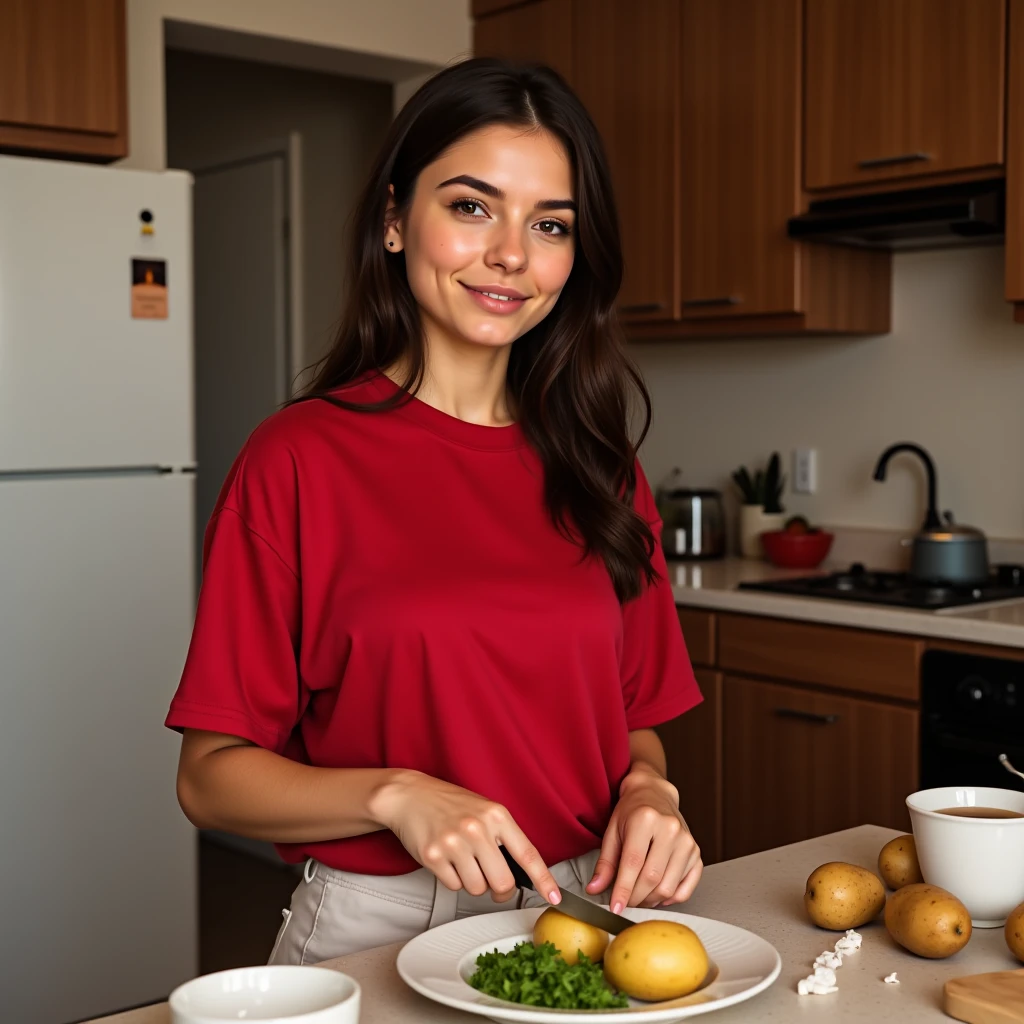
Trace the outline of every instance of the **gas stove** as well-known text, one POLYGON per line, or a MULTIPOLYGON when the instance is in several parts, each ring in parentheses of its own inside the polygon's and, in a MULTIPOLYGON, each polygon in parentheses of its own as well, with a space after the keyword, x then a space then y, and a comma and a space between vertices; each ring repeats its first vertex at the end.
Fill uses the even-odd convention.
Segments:
POLYGON ((940 580, 919 580, 906 573, 870 571, 859 563, 855 563, 847 570, 829 574, 758 582, 739 583, 739 589, 885 605, 918 609, 937 610, 1011 599, 1024 599, 1024 567, 1017 565, 998 565, 987 581, 971 585, 955 584, 940 580))

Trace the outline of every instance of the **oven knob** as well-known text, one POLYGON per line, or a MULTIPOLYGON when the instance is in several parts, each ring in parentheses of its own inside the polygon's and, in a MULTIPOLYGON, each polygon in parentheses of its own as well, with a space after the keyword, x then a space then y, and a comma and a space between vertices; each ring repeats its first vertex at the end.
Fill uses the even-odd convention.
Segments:
POLYGON ((973 675, 965 678, 957 686, 957 693, 962 702, 970 706, 978 706, 992 697, 992 686, 987 680, 979 676, 973 675))
POLYGON ((1024 566, 1013 564, 1004 564, 997 567, 997 578, 1000 585, 1010 587, 1017 587, 1024 584, 1024 566))

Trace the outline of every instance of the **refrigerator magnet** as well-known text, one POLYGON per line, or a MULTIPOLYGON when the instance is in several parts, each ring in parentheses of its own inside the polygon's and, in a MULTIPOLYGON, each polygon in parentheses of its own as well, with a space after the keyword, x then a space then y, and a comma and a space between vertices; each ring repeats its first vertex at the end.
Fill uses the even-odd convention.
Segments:
POLYGON ((131 313, 132 318, 151 319, 168 319, 167 276, 166 261, 132 258, 131 313))

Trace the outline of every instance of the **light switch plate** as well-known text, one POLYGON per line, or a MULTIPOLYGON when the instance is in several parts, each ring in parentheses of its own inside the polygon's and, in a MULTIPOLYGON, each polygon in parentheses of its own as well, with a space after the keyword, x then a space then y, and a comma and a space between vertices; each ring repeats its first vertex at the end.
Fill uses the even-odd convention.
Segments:
POLYGON ((793 457, 793 493, 812 494, 816 492, 817 484, 817 454, 815 449, 807 448, 799 448, 794 450, 793 457))

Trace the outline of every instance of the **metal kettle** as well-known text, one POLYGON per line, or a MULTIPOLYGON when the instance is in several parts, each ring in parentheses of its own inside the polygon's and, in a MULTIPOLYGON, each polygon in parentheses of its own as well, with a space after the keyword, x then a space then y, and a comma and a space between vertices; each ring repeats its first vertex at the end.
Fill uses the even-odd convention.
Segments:
POLYGON ((937 484, 935 466, 930 456, 921 446, 911 443, 899 443, 888 448, 880 456, 873 475, 876 481, 885 481, 888 461, 897 453, 908 452, 918 456, 925 466, 928 482, 928 506, 924 523, 912 540, 911 575, 919 580, 940 581, 957 584, 971 584, 986 581, 990 574, 986 535, 974 527, 955 523, 952 512, 945 511, 941 519, 937 509, 937 484))
POLYGON ((669 477, 657 490, 656 503, 662 522, 662 548, 667 559, 684 560, 700 560, 724 557, 726 532, 724 508, 721 492, 711 489, 695 489, 683 486, 681 469, 675 468, 669 477))

